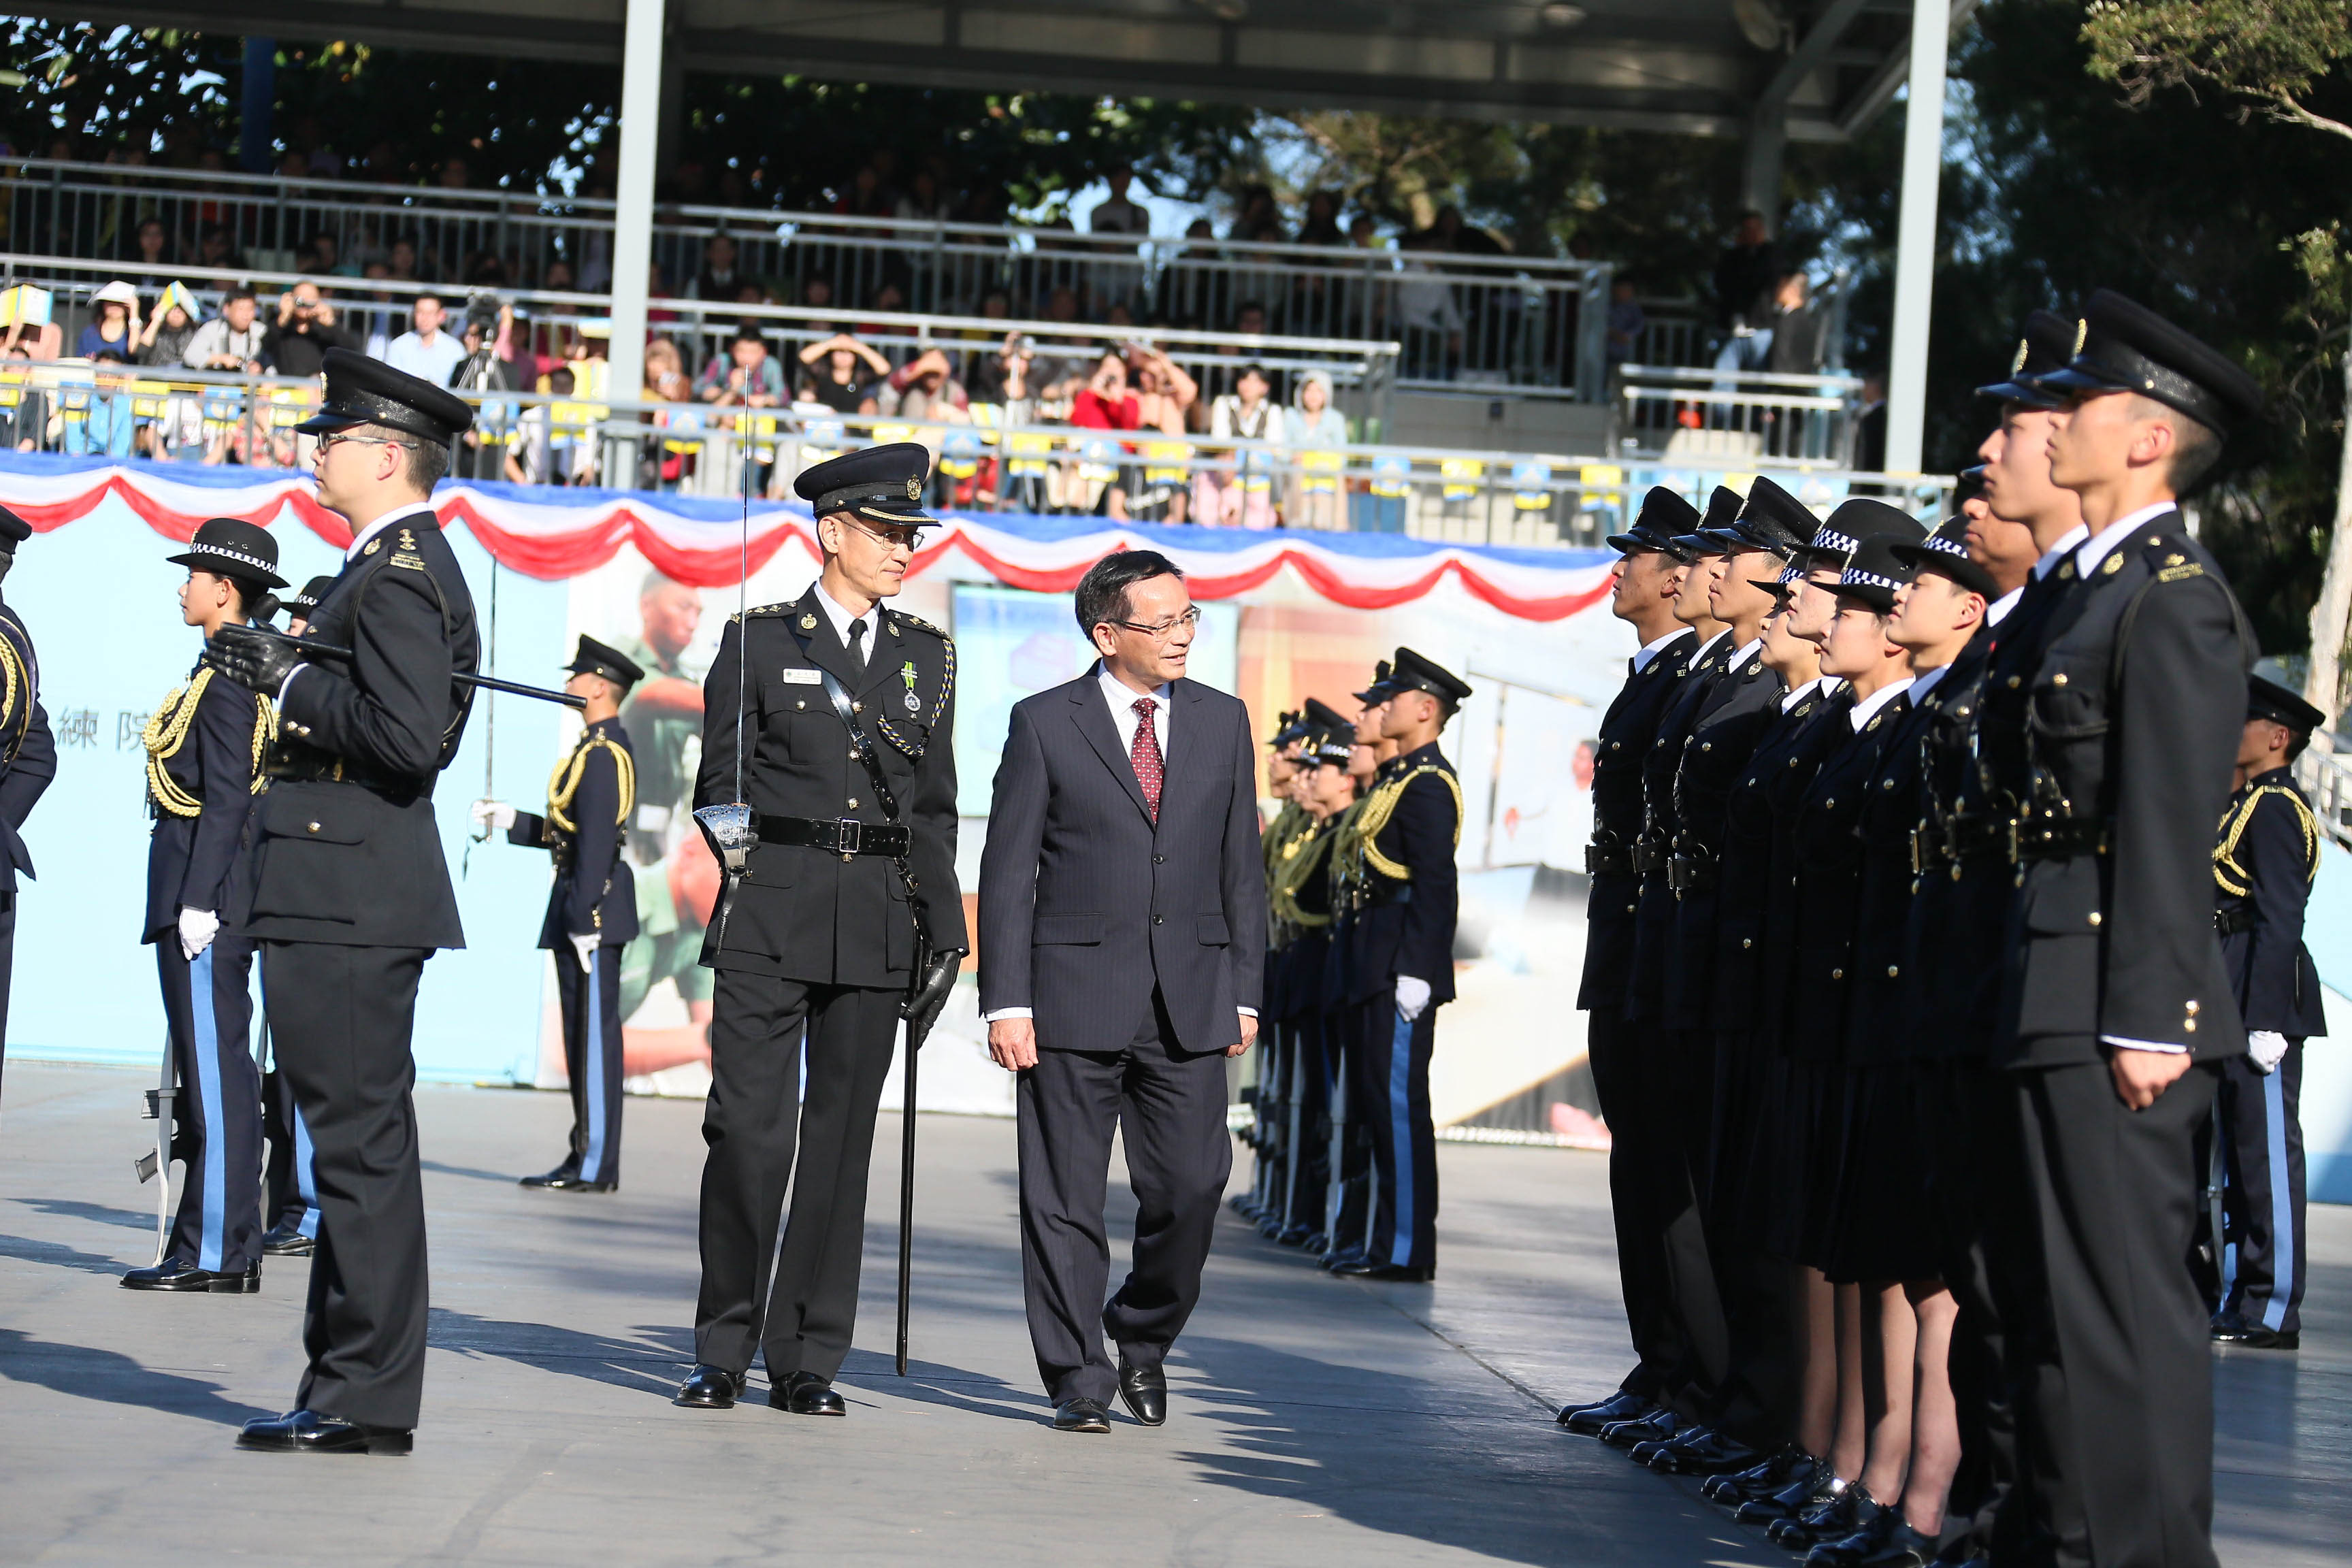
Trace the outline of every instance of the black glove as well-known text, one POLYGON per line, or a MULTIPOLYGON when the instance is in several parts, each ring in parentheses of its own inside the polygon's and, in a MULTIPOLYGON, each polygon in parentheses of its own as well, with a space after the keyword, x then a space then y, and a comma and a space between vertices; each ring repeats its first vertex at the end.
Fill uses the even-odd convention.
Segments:
POLYGON ((951 949, 935 952, 901 1005, 901 1016, 907 1021, 908 1040, 913 1047, 919 1048, 930 1031, 953 988, 964 956, 963 950, 951 949))
POLYGON ((212 637, 200 661, 217 673, 257 693, 275 699, 290 671, 302 661, 299 644, 293 639, 245 626, 224 626, 212 637))

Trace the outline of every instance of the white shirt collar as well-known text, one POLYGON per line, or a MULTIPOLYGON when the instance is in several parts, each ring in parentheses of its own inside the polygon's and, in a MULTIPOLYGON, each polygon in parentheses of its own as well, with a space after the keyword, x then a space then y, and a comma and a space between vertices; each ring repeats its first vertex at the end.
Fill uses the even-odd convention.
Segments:
POLYGON ((1719 642, 1729 636, 1729 628, 1727 626, 1704 639, 1691 656, 1694 664, 1706 655, 1708 651, 1719 642))
POLYGON ((2166 500, 2141 508, 2115 521, 2082 544, 2075 552, 2077 576, 2087 579, 2105 558, 2124 542, 2130 530, 2176 510, 2176 502, 2166 500))
POLYGON ((357 533, 346 552, 346 563, 357 560, 368 543, 391 527, 416 514, 420 509, 412 509, 388 513, 357 533))
POLYGON ((2089 536, 2086 525, 2077 524, 2060 539, 2037 562, 2032 570, 2033 577, 2038 580, 2046 577, 2067 553, 2082 543, 2089 536))
POLYGON ((1664 649, 1687 633, 1688 628, 1677 626, 1674 630, 1643 646, 1632 658, 1633 673, 1641 673, 1664 649))
POLYGON ((1760 635, 1732 652, 1726 664, 1726 673, 1736 671, 1760 654, 1763 646, 1760 635))
POLYGON ((1986 624, 1997 626, 2014 607, 2021 598, 2024 588, 2021 584, 2017 588, 2011 590, 1987 606, 1986 624))
POLYGON ((1915 704, 1925 698, 1944 677, 1951 667, 1948 664, 1916 675, 1910 689, 1910 696, 1915 704))
POLYGON ((1906 676, 1883 687, 1855 702, 1849 715, 1853 729, 1857 733, 1864 730, 1870 719, 1895 699, 1909 689, 1914 683, 1912 677, 1906 676))
POLYGON ((867 627, 864 639, 866 656, 870 658, 874 653, 878 625, 878 604, 871 607, 862 616, 854 616, 832 598, 823 588, 821 582, 814 586, 815 595, 843 647, 850 647, 849 629, 853 622, 861 622, 867 627))
POLYGON ((1833 681, 1835 678, 1821 676, 1816 677, 1785 695, 1780 705, 1783 712, 1790 711, 1811 694, 1824 689, 1825 683, 1833 681))
POLYGON ((1131 715, 1135 702, 1148 697, 1159 707, 1164 709, 1172 702, 1172 683, 1161 683, 1148 693, 1139 693, 1120 680, 1099 660, 1097 670, 1098 683, 1116 713, 1131 715))

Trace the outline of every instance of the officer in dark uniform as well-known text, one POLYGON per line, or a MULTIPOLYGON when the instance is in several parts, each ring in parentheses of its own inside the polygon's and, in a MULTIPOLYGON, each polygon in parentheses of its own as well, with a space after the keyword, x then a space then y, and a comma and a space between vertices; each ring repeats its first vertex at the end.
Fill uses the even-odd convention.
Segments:
MULTIPOLYGON (((56 774, 55 740, 39 700, 39 666, 29 635, 13 611, 0 601, 0 1061, 4 1061, 18 878, 33 879, 33 865, 20 835, 32 808, 56 774)), ((17 549, 30 535, 30 526, 5 508, 0 508, 0 579, 4 581, 17 549)))
MULTIPOLYGON (((1251 1185, 1228 1201, 1235 1212, 1256 1224, 1264 1236, 1276 1238, 1286 1226, 1291 1198, 1284 1183, 1289 1162, 1291 1100, 1297 1063, 1283 1022, 1280 999, 1286 979, 1281 950, 1288 938, 1270 925, 1258 1051, 1248 1062, 1252 1080, 1242 1086, 1242 1099, 1252 1107, 1252 1123, 1240 1136, 1254 1153, 1251 1185)), ((1282 801, 1273 819, 1261 829, 1261 859, 1270 897, 1280 861, 1311 824, 1294 795, 1301 769, 1300 752, 1310 730, 1298 711, 1285 711, 1267 742, 1266 782, 1268 795, 1282 801)))
POLYGON ((637 934, 634 877, 622 851, 625 826, 635 800, 634 754, 618 716, 621 704, 645 672, 618 650, 584 635, 580 637, 564 690, 585 700, 583 733, 551 775, 545 816, 520 813, 502 801, 479 800, 470 812, 478 826, 506 830, 510 844, 550 851, 556 871, 538 945, 555 953, 566 1065, 575 1118, 567 1155, 555 1169, 520 1179, 526 1188, 605 1193, 618 1190, 623 1080, 619 965, 622 947, 637 934))
MULTIPOLYGON (((152 828, 142 942, 154 946, 179 1089, 172 1103, 173 1146, 188 1171, 170 1242, 159 1265, 126 1272, 121 1283, 134 1290, 257 1292, 263 1230, 255 1173, 260 1163, 261 1087, 250 1039, 252 942, 237 931, 247 832, 260 763, 274 723, 270 702, 201 664, 152 713, 142 733, 152 828)), ((169 559, 190 569, 179 595, 184 621, 212 637, 224 626, 247 624, 247 607, 278 586, 276 540, 257 525, 225 518, 200 524, 187 551, 169 559)))
POLYGON ((470 593, 428 500, 472 412, 450 393, 355 353, 328 350, 322 406, 299 430, 315 436, 319 500, 354 531, 343 571, 311 614, 303 640, 232 626, 215 635, 204 658, 216 672, 276 701, 280 723, 254 818, 253 911, 245 931, 260 943, 264 994, 279 1071, 288 1075, 312 1142, 320 1216, 303 1337, 310 1360, 292 1413, 247 1423, 240 1446, 275 1450, 408 1453, 421 1403, 429 1293, 410 1046, 417 986, 430 953, 464 943, 431 796, 437 775, 455 756, 467 715, 478 647, 470 593), (349 657, 309 652, 313 646, 352 650, 349 657))
POLYGON ((1363 803, 1350 842, 1367 899, 1360 910, 1349 991, 1356 1040, 1363 1052, 1356 1076, 1372 1148, 1373 1195, 1364 1258, 1335 1268, 1334 1272, 1376 1279, 1425 1282, 1435 1277, 1438 1187, 1428 1079, 1437 1007, 1454 999, 1453 946, 1458 903, 1455 857, 1463 817, 1462 795, 1453 767, 1438 748, 1438 737, 1472 688, 1413 649, 1400 647, 1393 658, 1381 733, 1397 746, 1397 757, 1363 803))
POLYGON ((1997 1064, 2013 1075, 2033 1211, 2012 1221, 2035 1226, 2050 1328, 2031 1395, 2053 1452, 2035 1495, 2063 1558, 2210 1565, 2212 1421, 2208 1314, 2188 1262, 2198 1207, 2193 1151, 2224 1062, 2247 1046, 2214 927, 2210 837, 2226 805, 2244 717, 2252 637, 2219 568, 2182 525, 2174 498, 2203 477, 2229 428, 2260 412, 2258 384, 2235 364, 2145 308, 2103 289, 2086 302, 2073 360, 2037 384, 2067 396, 2050 437, 2051 479, 2079 495, 2090 538, 2056 570, 2063 585, 2022 702, 2024 729, 2001 749, 2024 773, 2001 782, 2021 804, 1997 1064))
POLYGON ((333 574, 320 574, 307 581, 299 591, 279 597, 278 603, 288 615, 288 635, 299 637, 306 627, 309 617, 335 583, 333 574))
POLYGON ((2212 1322, 2215 1341, 2258 1349, 2298 1349, 2299 1306, 2305 1286, 2305 1171, 2298 1108, 2305 1039, 2326 1033, 2319 978, 2302 938, 2305 902, 2320 860, 2320 834, 2312 810, 2293 780, 2292 765, 2326 718, 2320 710, 2266 678, 2250 681, 2248 713, 2237 759, 2242 782, 2222 821, 2213 863, 2224 965, 2249 1035, 2248 1050, 2223 1062, 2215 1121, 2223 1171, 2224 1242, 2235 1245, 2235 1267, 2212 1322))
POLYGON ((705 729, 696 808, 748 804, 758 840, 730 877, 701 960, 717 973, 700 1209, 701 1285, 696 1310, 696 1367, 675 1397, 681 1405, 725 1409, 741 1394, 754 1351, 764 1352, 772 1405, 811 1415, 846 1414, 832 1382, 850 1345, 856 1314, 870 1144, 903 1003, 937 1009, 969 944, 956 879, 952 643, 939 628, 888 608, 928 518, 919 505, 930 460, 920 445, 898 442, 842 456, 801 472, 794 488, 812 505, 825 565, 799 601, 758 607, 730 622, 705 686, 705 729), (778 1261, 779 1209, 789 1180, 793 1205, 778 1261))
POLYGON ((1365 1047, 1355 1016, 1355 976, 1363 963, 1365 937, 1370 928, 1363 916, 1371 894, 1360 832, 1370 792, 1391 773, 1397 747, 1381 733, 1388 702, 1396 691, 1390 659, 1377 660, 1372 683, 1352 694, 1360 707, 1351 729, 1355 748, 1350 767, 1368 770, 1358 774, 1358 798, 1339 816, 1328 860, 1334 921, 1323 971, 1321 998, 1328 1047, 1332 1055, 1335 1090, 1325 1243, 1320 1266, 1332 1271, 1367 1262, 1376 1176, 1372 1167, 1371 1122, 1381 1110, 1368 1100, 1363 1066, 1365 1047))
POLYGON ((1286 1246, 1308 1246, 1323 1227, 1328 1205, 1329 1121, 1336 1058, 1330 1047, 1319 1000, 1333 916, 1329 864, 1340 817, 1356 798, 1354 776, 1348 771, 1355 751, 1351 724, 1319 701, 1309 700, 1307 716, 1313 727, 1301 741, 1295 790, 1307 826, 1288 842, 1270 880, 1270 918, 1283 927, 1281 990, 1268 993, 1270 1005, 1279 1009, 1296 1065, 1290 1079, 1283 1226, 1273 1237, 1286 1246))
POLYGON ((1655 1212, 1646 1172, 1635 1163, 1641 1149, 1619 1130, 1633 1124, 1641 1090, 1638 1038, 1622 1014, 1640 882, 1633 856, 1643 829, 1643 768, 1662 716, 1681 689, 1683 673, 1701 637, 1674 614, 1683 563, 1671 541, 1699 526, 1699 510, 1670 489, 1650 489, 1631 528, 1605 541, 1620 556, 1612 575, 1611 614, 1633 627, 1641 644, 1628 661, 1627 679, 1603 715, 1594 743, 1591 840, 1586 850, 1588 929, 1577 1007, 1586 1012, 1588 1057, 1602 1118, 1612 1132, 1610 1185, 1622 1297, 1636 1361, 1615 1392, 1599 1400, 1563 1406, 1556 1419, 1574 1432, 1592 1436, 1610 1424, 1650 1416, 1667 1390, 1680 1386, 1688 1352, 1673 1304, 1662 1216, 1655 1212))

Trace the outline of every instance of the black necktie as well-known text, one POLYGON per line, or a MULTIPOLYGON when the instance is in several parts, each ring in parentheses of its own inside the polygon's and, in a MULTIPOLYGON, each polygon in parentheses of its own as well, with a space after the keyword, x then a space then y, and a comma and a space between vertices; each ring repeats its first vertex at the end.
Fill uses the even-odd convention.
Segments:
POLYGON ((861 675, 866 671, 866 657, 864 640, 866 626, 862 618, 852 621, 849 630, 849 653, 854 668, 861 675))

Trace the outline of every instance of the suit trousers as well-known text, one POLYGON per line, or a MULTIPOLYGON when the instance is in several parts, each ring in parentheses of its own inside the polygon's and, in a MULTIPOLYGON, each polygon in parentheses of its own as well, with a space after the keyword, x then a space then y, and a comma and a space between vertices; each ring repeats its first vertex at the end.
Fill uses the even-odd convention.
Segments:
POLYGON ((1165 1044, 1175 1034, 1157 989, 1134 1043, 1116 1053, 1041 1049, 1038 1063, 1018 1074, 1016 1103, 1024 1298, 1033 1347, 1047 1396, 1056 1406, 1080 1396, 1108 1405, 1116 1394, 1116 1373, 1103 1348, 1107 1333, 1128 1365, 1160 1366, 1197 1302, 1221 1194, 1232 1171, 1233 1151, 1225 1125, 1226 1077, 1223 1052, 1182 1053, 1165 1044), (1104 1210, 1113 1131, 1122 1135, 1137 1211, 1129 1272, 1106 1306, 1109 1253, 1104 1210))
POLYGON ((1436 1262, 1436 1217, 1439 1195, 1429 1080, 1437 1005, 1433 1004, 1410 1024, 1397 1012, 1393 992, 1384 990, 1351 1010, 1360 1047, 1358 1082, 1372 1152, 1373 1189, 1366 1256, 1373 1265, 1434 1268, 1436 1262))
POLYGON ((699 1239, 702 1273, 696 1316, 697 1361, 741 1373, 758 1347, 772 1389, 801 1371, 833 1379, 852 1344, 857 1304, 870 1158, 879 1097, 895 1049, 903 990, 819 984, 718 970, 711 1033, 712 1081, 702 1127, 707 1153, 700 1191, 699 1239), (788 1183, 791 1214, 782 1217, 788 1183))
POLYGON ((1617 1009, 1604 1005, 1587 1014, 1588 1055, 1603 1121, 1611 1131, 1610 1185, 1621 1289, 1636 1363, 1620 1385, 1623 1391, 1654 1400, 1664 1394, 1672 1372, 1682 1364, 1687 1352, 1674 1306, 1663 1226, 1657 1223, 1650 1173, 1643 1169, 1639 1101, 1642 1094, 1639 1026, 1627 1023, 1617 1009))
POLYGON ((555 951, 567 1075, 574 1115, 567 1161, 585 1182, 619 1182, 623 1091, 623 1058, 619 1000, 621 944, 607 944, 596 948, 593 973, 583 969, 570 948, 555 951))
POLYGON ((2143 1112, 2128 1110, 2116 1096, 2108 1066, 2097 1062, 2015 1072, 2024 1163, 2039 1229, 2041 1272, 2047 1284, 2049 1345, 2029 1394, 2052 1448, 2046 1471, 2033 1478, 2054 1539, 2054 1562, 2068 1568, 2212 1568, 2212 1407, 2209 1318, 2189 1261, 2200 1186, 2193 1145, 2212 1105, 2219 1064, 2196 1064, 2143 1112))
POLYGON ((299 1407, 369 1425, 413 1429, 421 1407, 429 1297, 426 1239, 413 1087, 412 1032, 417 987, 429 950, 272 941, 262 943, 264 992, 279 1071, 286 1075, 310 1137, 320 1218, 303 1331, 309 1363, 297 1394, 299 1407))
POLYGON ((2299 1334, 2299 1308, 2305 1286, 2305 1162, 2298 1110, 2305 1049, 2300 1038, 2293 1040, 2276 1069, 2266 1075, 2244 1054, 2231 1057, 2222 1066, 2214 1124, 2226 1134, 2222 1140, 2225 1240, 2234 1246, 2234 1259, 2221 1309, 2240 1315, 2251 1326, 2299 1334))
POLYGON ((221 935, 192 962, 183 952, 176 931, 167 931, 154 946, 179 1088, 173 1105, 174 1143, 184 1130, 194 1130, 182 1194, 167 1256, 205 1270, 241 1273, 260 1258, 262 1231, 257 1175, 261 1166, 261 1084, 250 1045, 252 942, 221 935))

